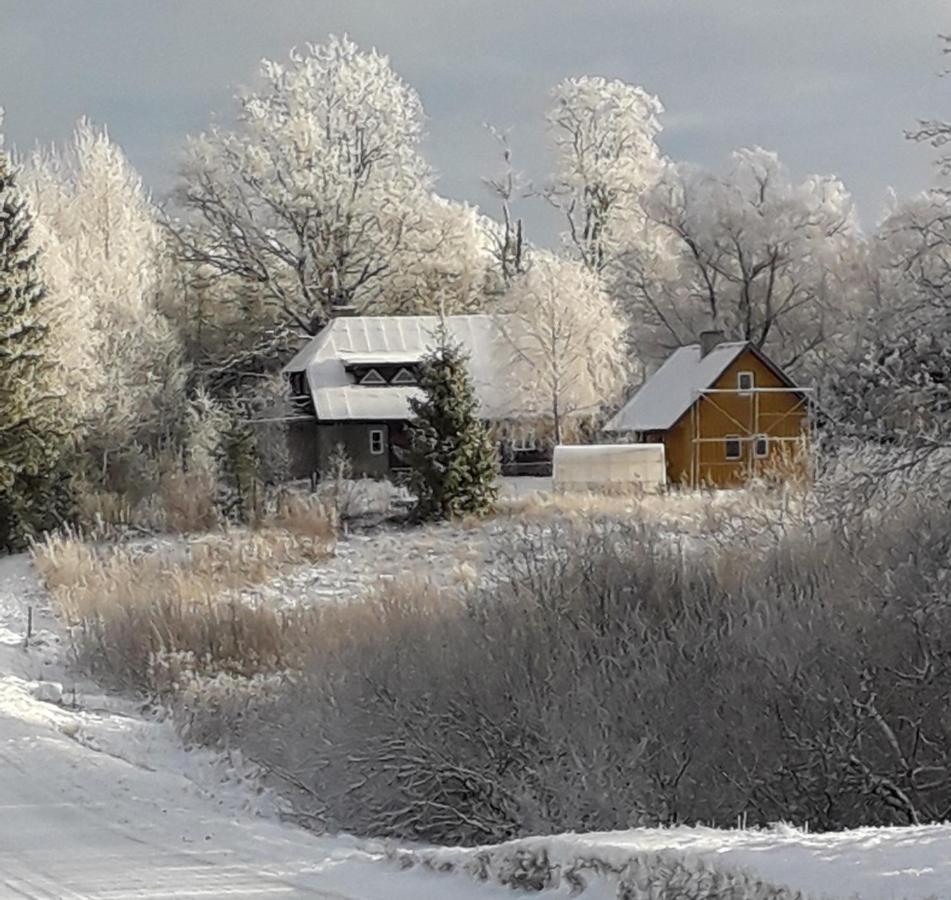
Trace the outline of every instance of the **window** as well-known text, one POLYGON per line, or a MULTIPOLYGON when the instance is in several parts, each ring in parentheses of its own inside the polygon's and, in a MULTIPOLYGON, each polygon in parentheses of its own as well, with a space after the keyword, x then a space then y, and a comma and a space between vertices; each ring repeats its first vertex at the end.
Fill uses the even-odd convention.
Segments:
POLYGON ((755 384, 754 373, 750 371, 742 371, 737 373, 737 386, 739 394, 749 394, 753 389, 755 384))
POLYGON ((398 385, 412 385, 417 383, 417 377, 406 367, 400 369, 393 377, 390 382, 391 384, 398 385))
POLYGON ((741 438, 737 435, 728 435, 725 440, 725 457, 729 460, 738 460, 742 457, 741 446, 741 438))
POLYGON ((369 446, 371 455, 383 455, 385 448, 385 438, 383 430, 377 429, 372 429, 369 433, 369 446))
POLYGON ((766 458, 769 453, 769 441, 767 436, 761 434, 754 437, 754 456, 757 458, 766 458))
POLYGON ((288 380, 290 385, 292 397, 302 397, 306 395, 305 384, 305 373, 301 372, 291 372, 288 376, 288 380))
POLYGON ((375 369, 371 369, 360 377, 359 383, 365 385, 381 385, 386 384, 386 381, 380 373, 375 369))
POLYGON ((537 442, 535 432, 527 432, 511 437, 509 442, 512 452, 529 452, 537 449, 537 442))

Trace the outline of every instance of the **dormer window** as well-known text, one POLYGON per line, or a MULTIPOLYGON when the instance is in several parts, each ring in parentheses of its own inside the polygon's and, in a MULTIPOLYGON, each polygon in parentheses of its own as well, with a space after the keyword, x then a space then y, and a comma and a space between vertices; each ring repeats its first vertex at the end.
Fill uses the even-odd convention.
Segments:
POLYGON ((413 372, 407 368, 403 367, 398 370, 391 380, 390 383, 394 385, 414 385, 417 383, 417 379, 413 372))
POLYGON ((362 385, 384 385, 387 383, 385 378, 375 369, 370 369, 360 378, 359 383, 362 385))
POLYGON ((307 398, 308 394, 306 387, 306 376, 304 372, 292 372, 288 374, 288 379, 291 391, 291 395, 293 399, 302 399, 307 398))

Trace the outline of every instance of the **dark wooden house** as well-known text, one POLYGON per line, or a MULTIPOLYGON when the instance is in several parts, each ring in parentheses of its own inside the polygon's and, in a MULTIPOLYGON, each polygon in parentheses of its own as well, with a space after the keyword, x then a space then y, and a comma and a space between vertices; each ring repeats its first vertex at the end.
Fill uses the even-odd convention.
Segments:
MULTIPOLYGON (((340 446, 357 476, 388 477, 405 467, 401 451, 407 444, 406 426, 411 416, 409 399, 419 395, 418 368, 423 357, 434 345, 440 320, 435 316, 336 317, 283 368, 298 412, 287 428, 292 477, 302 478, 326 474, 332 453, 340 446)), ((481 413, 498 437, 503 470, 513 474, 542 474, 550 470, 551 449, 541 438, 534 422, 516 411, 508 378, 511 349, 500 333, 498 320, 486 315, 447 316, 445 322, 451 338, 465 350, 481 413)))

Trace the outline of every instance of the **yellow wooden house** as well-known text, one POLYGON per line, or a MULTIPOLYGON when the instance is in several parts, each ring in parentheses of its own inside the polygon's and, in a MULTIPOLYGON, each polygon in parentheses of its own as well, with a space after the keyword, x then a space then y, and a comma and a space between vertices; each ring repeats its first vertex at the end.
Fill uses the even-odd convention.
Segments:
POLYGON ((812 404, 811 389, 800 387, 759 349, 749 342, 724 342, 720 332, 703 332, 700 343, 678 348, 609 422, 604 430, 640 442, 665 444, 668 483, 688 487, 737 487, 757 477, 801 477, 807 473, 812 404))

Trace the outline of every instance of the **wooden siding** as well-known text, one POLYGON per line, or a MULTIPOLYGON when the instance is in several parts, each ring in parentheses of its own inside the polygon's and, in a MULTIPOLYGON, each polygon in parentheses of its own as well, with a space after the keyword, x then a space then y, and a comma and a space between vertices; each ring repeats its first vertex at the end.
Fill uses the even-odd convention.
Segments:
MULTIPOLYGON (((409 440, 405 421, 395 420, 384 422, 323 422, 316 420, 290 422, 287 435, 291 478, 325 477, 333 451, 340 444, 350 461, 354 477, 385 478, 406 467, 405 459, 401 459, 400 450, 408 447, 409 440), (385 452, 381 454, 372 454, 370 448, 370 433, 374 430, 383 431, 385 452)), ((513 452, 504 446, 505 440, 500 436, 504 432, 495 427, 492 431, 498 445, 503 473, 507 475, 551 475, 551 446, 544 440, 538 450, 513 452)))
MULTIPOLYGON (((691 409, 664 435, 670 483, 691 486, 735 487, 744 484, 751 478, 769 473, 804 474, 806 461, 802 453, 802 441, 808 433, 808 403, 802 394, 789 390, 746 394, 730 393, 709 393, 701 396, 691 409), (732 434, 740 438, 740 459, 728 460, 726 453, 726 440, 732 434), (768 442, 767 456, 761 459, 755 458, 753 437, 758 434, 766 435, 768 442), (797 438, 801 440, 772 440, 775 438, 797 438), (695 447, 694 436, 702 439, 695 447)), ((747 350, 734 361, 711 387, 715 390, 736 390, 739 372, 753 372, 755 388, 788 388, 788 383, 751 350, 747 350)))
POLYGON ((390 432, 392 423, 352 422, 327 423, 314 420, 313 422, 294 422, 288 430, 288 437, 291 477, 300 479, 310 477, 315 474, 320 477, 326 474, 330 460, 337 446, 341 445, 351 463, 354 477, 386 477, 390 471, 390 432), (370 431, 382 431, 385 451, 380 454, 371 454, 370 431))

